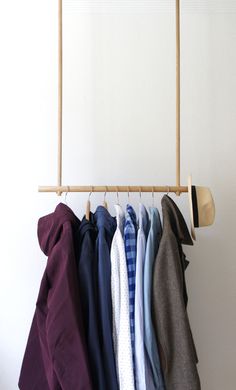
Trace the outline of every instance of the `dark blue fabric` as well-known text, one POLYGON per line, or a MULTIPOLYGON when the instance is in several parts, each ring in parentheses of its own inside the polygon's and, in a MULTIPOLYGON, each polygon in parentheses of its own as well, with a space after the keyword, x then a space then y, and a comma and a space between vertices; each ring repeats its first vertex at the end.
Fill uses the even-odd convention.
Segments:
POLYGON ((104 369, 100 343, 99 339, 98 322, 97 293, 97 281, 96 246, 97 230, 95 225, 93 222, 93 216, 90 212, 90 221, 83 219, 77 232, 76 240, 77 248, 77 256, 78 268, 79 284, 81 299, 82 310, 84 325, 86 339, 93 386, 94 389, 102 390, 106 389, 104 369))
POLYGON ((111 274, 110 253, 111 243, 116 227, 116 219, 110 215, 106 208, 99 206, 94 215, 98 232, 96 243, 96 247, 98 270, 98 300, 100 332, 100 336, 102 351, 102 355, 104 364, 107 389, 110 390, 118 390, 118 386, 114 353, 112 333, 112 313, 111 290, 111 274))
POLYGON ((130 321, 130 325, 131 341, 133 361, 134 374, 135 376, 135 360, 134 356, 135 340, 135 324, 134 320, 135 312, 135 291, 136 269, 136 263, 137 241, 137 224, 136 215, 134 210, 132 206, 128 204, 126 210, 125 222, 124 231, 124 238, 126 257, 128 278, 129 294, 129 301, 130 321))

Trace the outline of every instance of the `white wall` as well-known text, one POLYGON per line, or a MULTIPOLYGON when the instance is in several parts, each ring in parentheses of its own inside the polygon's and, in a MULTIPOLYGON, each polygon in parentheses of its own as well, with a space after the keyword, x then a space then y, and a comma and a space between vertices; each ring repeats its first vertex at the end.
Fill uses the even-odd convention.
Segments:
MULTIPOLYGON (((99 2, 100 8, 92 8, 92 2, 64 0, 64 21, 64 147, 63 184, 174 184, 175 162, 175 92, 174 1, 139 1, 134 9, 134 1, 99 2)), ((188 172, 192 172, 194 183, 209 186, 214 194, 217 214, 214 227, 197 230, 197 241, 194 247, 185 249, 191 263, 187 272, 189 298, 189 314, 200 362, 199 367, 203 390, 236 390, 235 356, 236 352, 236 282, 236 245, 235 234, 236 202, 236 109, 236 1, 217 0, 195 1, 182 0, 182 129, 182 184, 186 184, 188 172)), ((39 217, 52 211, 60 200, 55 194, 37 194, 37 184, 56 184, 57 89, 57 1, 0 0, 0 141, 1 197, 0 209, 1 223, 0 322, 0 390, 15 390, 42 274, 47 260, 40 251, 37 240, 37 221, 39 217)), ((85 210, 86 194, 68 194, 67 201, 80 218, 85 210)), ((172 195, 189 222, 187 195, 178 198, 172 195)), ((103 200, 103 193, 91 197, 93 209, 103 200)), ((112 194, 107 197, 112 214, 116 196, 112 194)), ((130 194, 130 202, 137 206, 140 195, 130 194)), ((146 205, 151 204, 151 194, 142 196, 146 205)), ((120 201, 125 206, 127 194, 120 194, 120 201)), ((155 202, 159 207, 161 195, 155 195, 155 202)))

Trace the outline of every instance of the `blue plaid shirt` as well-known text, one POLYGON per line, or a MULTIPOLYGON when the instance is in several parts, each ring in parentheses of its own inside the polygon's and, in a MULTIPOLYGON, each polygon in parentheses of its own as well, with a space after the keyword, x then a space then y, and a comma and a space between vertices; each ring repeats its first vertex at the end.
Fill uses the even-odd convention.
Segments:
POLYGON ((129 293, 129 301, 130 321, 131 343, 133 355, 133 364, 134 362, 134 344, 135 334, 134 321, 135 299, 135 287, 136 265, 136 244, 137 228, 136 215, 131 205, 128 204, 126 210, 124 232, 124 237, 126 257, 128 275, 129 293))

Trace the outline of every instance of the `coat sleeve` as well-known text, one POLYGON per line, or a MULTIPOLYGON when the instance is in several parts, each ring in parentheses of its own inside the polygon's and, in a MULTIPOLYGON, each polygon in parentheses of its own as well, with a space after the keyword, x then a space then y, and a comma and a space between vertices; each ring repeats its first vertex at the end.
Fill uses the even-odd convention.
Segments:
POLYGON ((67 390, 77 389, 80 390, 84 389, 88 390, 92 389, 89 373, 87 355, 83 335, 83 330, 79 300, 79 292, 73 241, 73 235, 71 225, 66 222, 63 226, 61 237, 50 253, 46 271, 49 284, 49 289, 47 303, 48 309, 46 321, 46 334, 50 356, 57 379, 60 384, 62 390, 67 390))

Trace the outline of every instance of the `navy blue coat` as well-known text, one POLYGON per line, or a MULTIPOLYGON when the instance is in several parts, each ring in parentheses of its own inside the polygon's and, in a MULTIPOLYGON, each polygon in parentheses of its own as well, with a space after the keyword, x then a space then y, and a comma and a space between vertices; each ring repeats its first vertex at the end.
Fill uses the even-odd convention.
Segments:
POLYGON ((97 275, 96 252, 96 246, 97 230, 95 225, 93 222, 93 216, 90 212, 90 221, 83 219, 77 232, 76 242, 77 246, 77 253, 78 271, 80 295, 84 299, 81 299, 82 311, 88 353, 92 380, 94 389, 102 390, 106 389, 104 369, 99 336, 98 327, 97 293, 97 275))
POLYGON ((111 290, 111 274, 110 253, 111 243, 116 227, 116 219, 110 215, 106 208, 99 206, 94 215, 98 231, 96 245, 98 272, 98 303, 99 313, 100 335, 105 371, 105 375, 107 383, 107 389, 112 390, 118 390, 115 360, 112 333, 112 313, 111 290))

